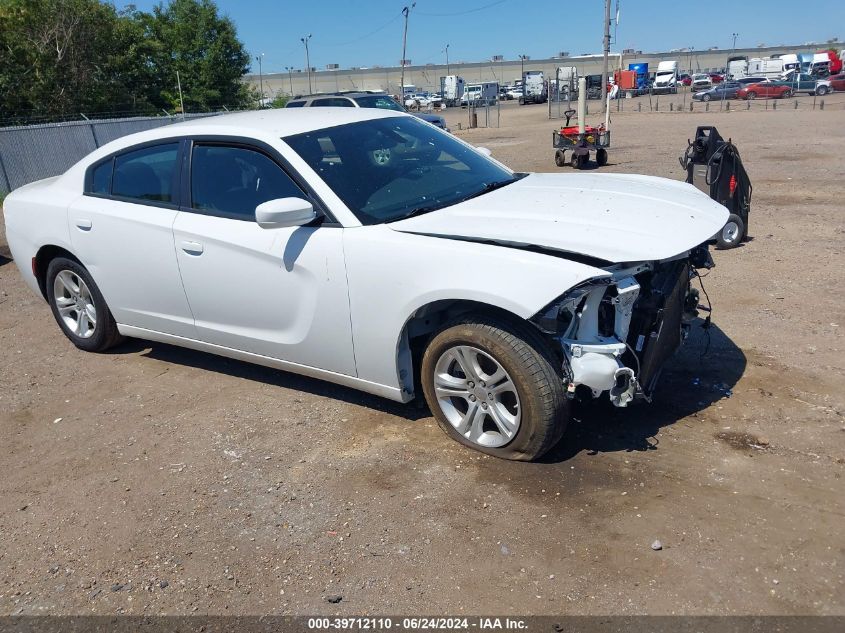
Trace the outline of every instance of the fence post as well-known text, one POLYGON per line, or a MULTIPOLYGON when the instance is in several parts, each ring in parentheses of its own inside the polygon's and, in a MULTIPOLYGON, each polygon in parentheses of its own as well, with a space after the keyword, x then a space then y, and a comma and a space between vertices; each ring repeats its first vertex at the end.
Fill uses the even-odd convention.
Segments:
POLYGON ((693 101, 690 101, 689 107, 689 111, 692 112, 693 112, 693 101))
POLYGON ((794 109, 798 110, 798 103, 797 98, 794 103, 794 109))
POLYGON ((824 99, 821 99, 819 105, 820 110, 824 110, 824 99))
POLYGON ((775 110, 777 109, 777 101, 773 101, 772 104, 772 109, 775 110))
POLYGON ((709 112, 709 102, 705 102, 705 112, 709 112))
POLYGON ((95 123, 91 121, 88 125, 91 132, 95 147, 95 148, 99 148, 100 147, 100 143, 96 133, 95 123))
POLYGON ((641 112, 642 110, 642 101, 638 102, 638 112, 641 112))
POLYGON ((4 191, 10 194, 12 189, 3 161, 2 154, 0 154, 0 191, 4 191))
POLYGON ((670 103, 670 112, 674 111, 674 103, 670 103))
POLYGON ((813 98, 813 105, 812 109, 815 110, 816 106, 816 96, 814 93, 813 98))
POLYGON ((730 111, 730 101, 725 101, 726 111, 730 111))

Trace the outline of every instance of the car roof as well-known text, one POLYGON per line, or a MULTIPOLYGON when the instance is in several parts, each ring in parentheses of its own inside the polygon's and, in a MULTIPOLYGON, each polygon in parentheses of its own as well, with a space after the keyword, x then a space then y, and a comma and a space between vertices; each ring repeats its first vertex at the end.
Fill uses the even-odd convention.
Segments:
POLYGON ((69 180, 80 176, 85 167, 108 155, 136 145, 185 136, 223 136, 256 138, 267 137, 278 138, 346 124, 392 117, 411 117, 406 113, 392 110, 372 108, 323 107, 315 108, 269 109, 209 116, 167 125, 121 137, 102 146, 71 167, 62 177, 69 180))
POLYGON ((289 108, 269 109, 219 115, 195 119, 160 128, 154 131, 161 132, 162 137, 174 135, 172 131, 177 130, 187 135, 196 134, 213 134, 215 130, 229 134, 242 132, 255 132, 281 137, 344 124, 394 116, 404 116, 402 112, 383 109, 327 107, 325 108, 289 108))
POLYGON ((389 96, 385 91, 372 91, 350 90, 348 91, 339 91, 324 93, 297 95, 291 98, 292 101, 330 97, 334 97, 338 96, 352 98, 367 96, 389 96))

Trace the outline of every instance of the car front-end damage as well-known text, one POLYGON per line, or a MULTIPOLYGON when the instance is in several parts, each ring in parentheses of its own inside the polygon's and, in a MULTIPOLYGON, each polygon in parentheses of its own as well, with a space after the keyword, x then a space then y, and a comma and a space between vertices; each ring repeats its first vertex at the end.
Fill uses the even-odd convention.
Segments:
POLYGON ((618 264, 605 269, 608 275, 594 278, 571 289, 541 310, 530 320, 553 345, 560 358, 568 396, 589 400, 606 394, 615 406, 624 407, 636 399, 650 400, 664 365, 686 338, 699 309, 699 292, 691 285, 700 268, 710 268, 713 264, 705 244, 675 258, 660 261, 618 264))

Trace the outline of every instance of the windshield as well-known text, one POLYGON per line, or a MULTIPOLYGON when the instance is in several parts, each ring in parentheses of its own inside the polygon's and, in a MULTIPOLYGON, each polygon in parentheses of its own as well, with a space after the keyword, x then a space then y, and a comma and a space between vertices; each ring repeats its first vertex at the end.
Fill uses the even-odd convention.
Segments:
POLYGON ((384 223, 428 212, 460 202, 517 180, 513 173, 468 147, 449 134, 413 117, 390 117, 348 124, 291 136, 284 139, 325 182, 364 225, 384 223))
POLYGON ((365 96, 355 97, 355 100, 361 108, 375 108, 392 110, 404 112, 404 110, 394 99, 387 95, 371 95, 365 96))

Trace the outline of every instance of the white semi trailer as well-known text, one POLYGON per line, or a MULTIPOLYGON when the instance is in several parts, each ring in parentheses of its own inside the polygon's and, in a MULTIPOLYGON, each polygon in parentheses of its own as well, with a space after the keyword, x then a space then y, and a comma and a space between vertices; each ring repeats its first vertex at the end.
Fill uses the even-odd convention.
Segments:
POLYGON ((522 88, 523 87, 522 95, 519 100, 520 105, 528 103, 544 103, 547 99, 547 87, 544 75, 542 71, 525 71, 523 74, 522 88))
POLYGON ((678 61, 662 61, 658 63, 652 88, 653 94, 672 94, 677 93, 678 87, 678 61))
POLYGON ((442 98, 446 105, 452 107, 460 104, 465 92, 465 80, 460 76, 450 75, 441 77, 441 88, 442 98))

